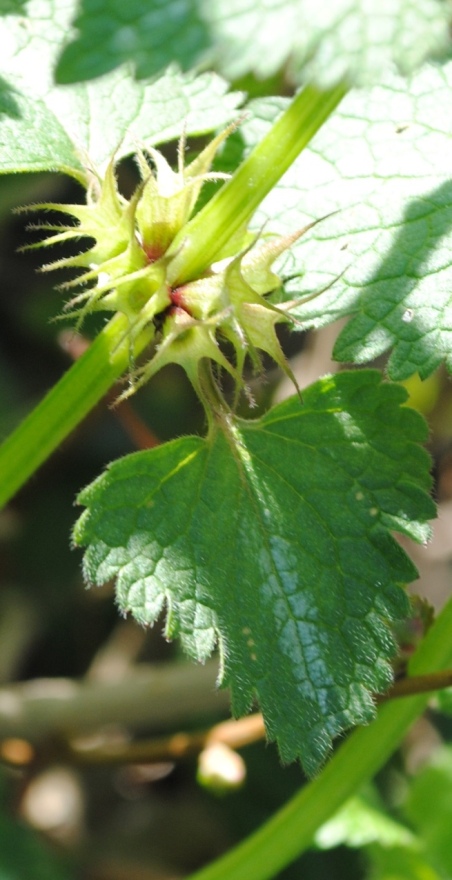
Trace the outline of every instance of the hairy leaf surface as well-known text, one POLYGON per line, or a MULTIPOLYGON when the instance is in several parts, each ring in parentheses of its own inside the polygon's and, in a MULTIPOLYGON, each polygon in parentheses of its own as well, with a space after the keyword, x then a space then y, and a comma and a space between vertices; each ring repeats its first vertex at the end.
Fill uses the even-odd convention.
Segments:
POLYGON ((444 54, 450 46, 448 27, 452 14, 448 5, 437 0, 366 0, 330 0, 325 4, 312 0, 186 0, 135 0, 126 4, 102 0, 83 0, 80 13, 75 20, 76 39, 67 46, 56 71, 61 82, 84 80, 104 73, 126 60, 133 60, 138 77, 153 75, 175 58, 185 69, 201 64, 213 65, 231 80, 252 71, 260 77, 270 77, 287 63, 294 80, 314 77, 318 82, 331 84, 345 76, 354 82, 378 81, 382 71, 395 63, 404 72, 413 70, 426 58, 444 54))
POLYGON ((55 57, 67 33, 74 6, 73 0, 31 0, 23 9, 28 15, 8 15, 0 18, 0 133, 2 149, 0 155, 0 172, 53 170, 81 176, 86 165, 103 170, 114 153, 119 158, 136 150, 137 144, 145 140, 148 145, 179 138, 183 129, 188 134, 199 134, 222 126, 230 121, 242 96, 238 93, 226 94, 227 84, 218 76, 208 73, 196 77, 171 69, 153 82, 135 82, 125 67, 93 82, 74 86, 54 86, 53 75, 55 57))
POLYGON ((205 660, 218 638, 221 654, 221 682, 231 688, 234 713, 245 713, 257 697, 263 712, 269 737, 277 740, 284 761, 300 757, 307 772, 314 772, 327 754, 334 736, 352 725, 369 721, 375 713, 371 692, 385 690, 391 679, 390 659, 395 649, 388 622, 407 613, 407 598, 401 586, 417 576, 414 567, 389 532, 396 530, 423 541, 429 533, 425 521, 434 515, 434 506, 425 491, 429 489, 428 456, 417 443, 425 438, 425 424, 413 410, 400 406, 406 395, 400 387, 382 384, 378 372, 360 371, 323 379, 306 390, 303 405, 297 396, 279 405, 258 421, 237 421, 208 439, 189 437, 119 460, 79 496, 87 509, 75 527, 75 543, 87 546, 83 565, 87 581, 100 584, 116 576, 118 606, 144 624, 152 624, 167 604, 167 636, 180 636, 187 652, 205 660))
MULTIPOLYGON (((287 298, 301 298, 332 284, 327 291, 292 310, 303 326, 322 326, 346 315, 354 316, 340 336, 334 354, 340 360, 363 363, 394 347, 387 369, 393 379, 403 379, 417 371, 424 379, 445 359, 448 369, 452 371, 452 194, 450 148, 452 128, 452 62, 442 67, 427 67, 408 82, 395 76, 388 77, 384 85, 350 93, 311 143, 263 203, 254 221, 258 230, 263 223, 279 232, 287 232, 336 211, 320 223, 292 249, 293 256, 282 265, 283 275, 302 274, 287 284, 287 298)), ((247 148, 255 144, 273 121, 281 98, 253 103, 253 117, 240 129, 247 148)))

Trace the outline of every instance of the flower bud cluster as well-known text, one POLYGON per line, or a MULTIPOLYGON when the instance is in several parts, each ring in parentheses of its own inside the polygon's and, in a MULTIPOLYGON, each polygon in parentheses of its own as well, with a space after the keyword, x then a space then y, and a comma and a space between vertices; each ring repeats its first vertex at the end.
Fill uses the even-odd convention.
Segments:
POLYGON ((184 164, 185 143, 183 137, 179 145, 177 170, 173 170, 161 153, 152 147, 137 151, 136 159, 141 180, 130 199, 125 199, 118 189, 114 158, 110 163, 103 177, 91 174, 85 205, 41 204, 30 208, 63 213, 72 219, 65 225, 41 223, 38 228, 51 234, 35 247, 53 245, 70 241, 89 240, 91 245, 74 256, 62 258, 47 265, 43 269, 76 268, 79 274, 61 287, 79 289, 64 308, 78 317, 79 326, 88 313, 100 310, 122 313, 127 319, 131 347, 142 329, 153 327, 156 343, 151 359, 133 373, 130 394, 168 363, 178 363, 184 368, 196 390, 202 395, 199 379, 199 367, 203 359, 214 361, 233 376, 238 389, 243 388, 243 372, 246 355, 259 368, 261 351, 269 354, 285 371, 289 371, 275 331, 276 324, 290 319, 283 307, 275 307, 265 298, 282 283, 271 267, 276 258, 298 238, 304 230, 287 237, 256 238, 246 231, 232 236, 228 246, 219 251, 216 262, 206 268, 201 277, 172 287, 171 261, 184 250, 170 247, 190 220, 203 184, 209 180, 225 179, 227 175, 211 172, 211 166, 217 150, 230 132, 230 127, 215 137, 189 165, 184 164), (224 354, 221 340, 231 343, 234 356, 230 359, 224 354))

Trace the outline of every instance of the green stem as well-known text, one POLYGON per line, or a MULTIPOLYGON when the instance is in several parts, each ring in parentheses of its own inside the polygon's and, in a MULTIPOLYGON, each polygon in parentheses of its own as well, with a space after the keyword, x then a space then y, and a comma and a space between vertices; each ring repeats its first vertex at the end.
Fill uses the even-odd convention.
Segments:
MULTIPOLYGON (((109 322, 83 356, 65 373, 61 379, 7 439, 0 448, 0 472, 2 476, 0 484, 0 507, 7 502, 111 387, 115 380, 126 370, 130 360, 130 350, 127 335, 127 321, 118 314, 109 322)), ((135 346, 135 355, 139 354, 152 337, 152 330, 140 336, 135 346)))
MULTIPOLYGON (((380 708, 377 719, 370 726, 356 730, 338 750, 320 775, 303 789, 285 806, 256 832, 226 855, 204 869, 190 876, 189 880, 266 880, 275 876, 309 847, 318 828, 328 820, 344 802, 378 771, 394 751, 413 722, 424 710, 429 698, 427 693, 386 703, 380 708)), ((410 674, 419 675, 445 668, 452 662, 452 598, 439 616, 413 657, 410 666, 410 674)))
POLYGON ((273 125, 270 130, 244 161, 232 177, 178 235, 171 246, 170 252, 175 254, 169 269, 171 284, 176 286, 200 276, 215 259, 217 254, 228 242, 233 234, 238 231, 247 223, 258 206, 287 170, 333 111, 347 91, 347 87, 342 83, 329 90, 321 92, 313 86, 308 86, 298 94, 288 108, 273 125))

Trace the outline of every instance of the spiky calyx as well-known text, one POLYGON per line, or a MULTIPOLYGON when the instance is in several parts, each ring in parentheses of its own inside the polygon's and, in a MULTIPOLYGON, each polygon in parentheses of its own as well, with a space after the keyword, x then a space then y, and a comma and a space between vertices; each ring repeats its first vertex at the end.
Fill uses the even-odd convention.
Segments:
POLYGON ((151 359, 133 373, 131 387, 123 396, 129 395, 168 363, 178 363, 183 367, 199 395, 206 402, 200 375, 200 365, 205 359, 216 362, 233 376, 239 391, 243 386, 244 361, 248 354, 256 367, 260 367, 260 352, 267 352, 285 371, 290 373, 275 331, 276 323, 291 320, 286 309, 272 305, 265 298, 282 283, 271 267, 276 258, 294 242, 306 229, 284 238, 275 237, 260 241, 245 230, 219 251, 216 262, 206 268, 201 277, 175 287, 171 285, 172 263, 177 256, 179 267, 184 248, 171 249, 172 243, 188 223, 203 185, 208 180, 223 179, 228 176, 210 171, 216 151, 234 126, 220 133, 188 166, 184 164, 185 139, 180 140, 177 171, 172 169, 162 154, 151 147, 136 152, 141 181, 130 199, 125 199, 118 190, 114 158, 110 163, 103 178, 91 174, 85 205, 41 204, 31 208, 64 213, 77 221, 63 226, 45 222, 37 227, 51 234, 32 248, 76 240, 91 239, 91 245, 79 254, 49 263, 44 269, 76 268, 81 271, 76 278, 63 285, 66 289, 80 288, 64 308, 78 317, 79 326, 88 313, 100 310, 122 313, 127 317, 131 351, 135 339, 145 327, 154 326, 158 344, 151 359), (231 343, 235 354, 231 363, 220 348, 221 338, 231 343))

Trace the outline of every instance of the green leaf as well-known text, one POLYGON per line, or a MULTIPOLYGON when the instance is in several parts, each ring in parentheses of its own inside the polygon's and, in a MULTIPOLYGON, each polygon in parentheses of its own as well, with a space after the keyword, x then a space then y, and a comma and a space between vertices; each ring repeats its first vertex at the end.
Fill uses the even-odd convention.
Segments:
POLYGON ((277 406, 257 422, 235 421, 205 440, 191 436, 120 460, 80 495, 79 501, 88 507, 74 528, 75 543, 87 546, 83 565, 87 581, 99 584, 116 576, 118 606, 144 624, 153 623, 167 603, 167 637, 180 636, 187 652, 203 661, 219 639, 222 662, 220 681, 231 688, 234 713, 246 713, 257 695, 270 739, 277 739, 283 761, 300 757, 307 772, 314 772, 327 755, 333 737, 349 726, 370 721, 375 712, 371 692, 385 690, 391 679, 389 660, 395 649, 387 621, 407 614, 407 598, 400 586, 416 577, 416 570, 389 532, 395 529, 423 541, 429 532, 425 522, 435 511, 425 491, 429 488, 428 455, 416 444, 425 438, 425 424, 415 411, 400 406, 406 395, 401 387, 382 384, 377 371, 361 371, 321 380, 305 392, 303 406, 297 396, 277 406))
POLYGON ((413 780, 403 811, 423 840, 426 853, 444 876, 450 876, 452 869, 452 841, 450 833, 450 821, 452 806, 452 750, 450 746, 445 746, 435 751, 426 765, 413 780))
POLYGON ((450 687, 441 690, 437 692, 436 697, 436 701, 438 710, 443 714, 447 716, 452 716, 452 688, 450 687))
POLYGON ((414 848, 373 846, 367 854, 370 864, 368 875, 374 880, 444 880, 444 875, 423 855, 421 843, 417 852, 414 848))
POLYGON ((380 808, 374 792, 366 793, 364 797, 350 799, 339 812, 316 833, 316 844, 322 848, 328 848, 342 844, 352 847, 365 847, 364 854, 370 868, 369 875, 376 880, 438 880, 451 876, 452 864, 452 845, 450 831, 450 819, 452 807, 452 751, 449 745, 434 750, 428 761, 407 784, 398 803, 398 815, 409 820, 410 828, 397 822, 380 808))
MULTIPOLYGON (((452 371, 452 185, 450 181, 450 140, 452 129, 452 62, 442 68, 428 67, 407 82, 393 75, 384 85, 347 94, 337 110, 262 205, 254 221, 257 229, 264 223, 274 231, 286 233, 336 211, 321 222, 292 249, 293 256, 279 267, 283 274, 300 276, 287 283, 287 299, 300 298, 300 305, 291 311, 304 327, 321 326, 347 315, 354 316, 339 338, 334 353, 338 360, 361 363, 372 359, 394 346, 387 370, 393 379, 403 379, 417 371, 424 379, 445 359, 448 369, 452 371), (328 290, 304 303, 301 298, 332 284, 328 290)), ((256 143, 275 118, 277 99, 251 104, 252 118, 240 129, 247 148, 256 143)))
POLYGON ((416 838, 408 828, 395 820, 383 810, 381 806, 377 803, 373 791, 370 797, 356 796, 347 801, 334 817, 322 826, 317 833, 315 839, 316 845, 322 849, 328 849, 343 844, 356 848, 364 847, 376 842, 385 847, 403 846, 412 848, 416 848, 419 844, 416 838))
POLYGON ((205 61, 212 43, 212 37, 209 33, 208 22, 201 5, 194 0, 145 0, 137 0, 124 4, 102 0, 94 2, 81 3, 81 9, 74 22, 76 29, 75 39, 67 45, 62 54, 57 67, 57 80, 63 84, 86 80, 106 73, 125 61, 132 61, 138 77, 153 76, 175 60, 186 70, 205 61))
POLYGON ((252 71, 260 78, 269 77, 288 63, 293 79, 314 78, 321 84, 330 86, 345 76, 356 82, 378 81, 383 70, 395 64, 404 72, 417 68, 425 58, 441 55, 450 48, 448 25, 451 18, 450 8, 437 0, 402 0, 382 5, 380 0, 371 0, 365 4, 357 0, 332 0, 327 4, 316 3, 311 0, 281 0, 276 4, 256 0, 251 4, 242 0, 136 0, 126 4, 109 0, 83 0, 80 13, 75 20, 76 37, 64 50, 57 69, 58 80, 65 83, 88 79, 104 73, 126 60, 133 60, 138 77, 151 76, 175 59, 185 68, 213 63, 227 78, 234 79, 252 71))
POLYGON ((53 85, 53 67, 58 49, 67 33, 74 3, 63 4, 54 0, 31 0, 27 7, 29 18, 10 15, 0 19, 0 44, 2 48, 0 67, 0 137, 1 141, 0 172, 53 170, 62 171, 83 179, 85 165, 93 165, 102 172, 114 152, 119 158, 135 151, 138 142, 153 144, 179 137, 183 129, 188 134, 199 134, 223 126, 235 116, 235 110, 242 97, 239 93, 227 94, 227 84, 218 76, 208 73, 199 76, 183 75, 173 67, 154 82, 135 83, 125 67, 92 83, 66 87, 53 85))

